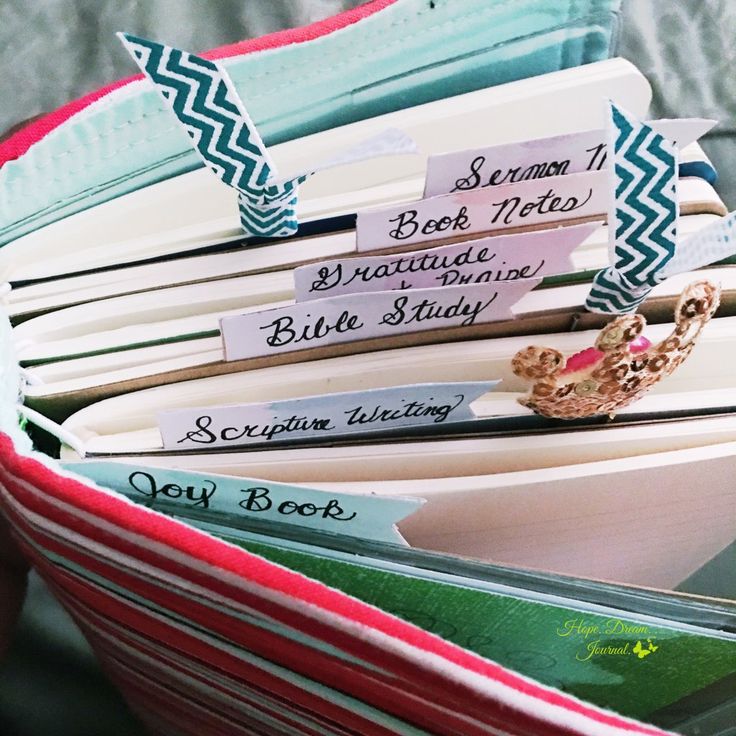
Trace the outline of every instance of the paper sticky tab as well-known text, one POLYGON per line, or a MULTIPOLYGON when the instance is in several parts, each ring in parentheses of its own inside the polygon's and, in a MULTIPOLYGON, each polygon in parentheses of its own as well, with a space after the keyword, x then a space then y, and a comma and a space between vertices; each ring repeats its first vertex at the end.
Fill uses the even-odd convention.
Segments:
POLYGON ((473 235, 511 228, 533 226, 599 216, 606 212, 608 201, 606 171, 599 171, 529 181, 438 196, 412 203, 359 212, 357 216, 357 249, 362 252, 411 244, 454 239, 468 239, 473 235))
POLYGON ((443 287, 402 292, 390 291, 340 296, 221 318, 220 323, 226 361, 252 358, 360 340, 440 328, 472 325, 513 318, 510 307, 539 283, 541 279, 526 279, 488 284, 443 287))
POLYGON ((344 494, 261 480, 109 462, 87 462, 83 463, 61 463, 65 469, 83 476, 147 505, 180 514, 195 513, 197 518, 225 525, 236 525, 244 520, 260 519, 383 542, 406 544, 396 528, 397 522, 414 512, 425 502, 420 498, 390 498, 373 495, 344 494))
MULTIPOLYGON (((583 172, 601 170, 607 163, 606 130, 598 129, 471 150, 452 152, 429 157, 424 196, 429 197, 443 194, 583 172)), ((715 125, 716 121, 704 119, 664 119, 647 123, 654 131, 675 142, 682 148, 697 140, 715 125)))
POLYGON ((353 434, 390 431, 402 428, 426 426, 441 426, 475 419, 470 404, 495 386, 497 381, 402 385, 395 387, 312 396, 274 402, 172 410, 158 413, 158 422, 164 448, 169 450, 200 449, 295 441, 307 438, 338 438, 353 434))
POLYGON ((359 258, 345 258, 298 267, 294 272, 296 301, 301 302, 326 297, 353 293, 448 286, 476 283, 485 284, 572 272, 571 252, 603 223, 594 222, 510 235, 502 235, 400 254, 359 258))

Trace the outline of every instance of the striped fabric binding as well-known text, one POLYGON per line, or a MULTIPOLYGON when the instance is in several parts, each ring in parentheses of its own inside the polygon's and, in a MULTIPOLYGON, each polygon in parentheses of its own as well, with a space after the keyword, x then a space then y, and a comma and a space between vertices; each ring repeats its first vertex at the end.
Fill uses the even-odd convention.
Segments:
POLYGON ((603 711, 511 672, 379 610, 113 494, 57 472, 50 460, 18 455, 9 436, 0 434, 0 508, 9 518, 24 550, 87 635, 108 673, 153 733, 205 735, 212 734, 416 735, 431 734, 558 736, 564 734, 661 736, 664 732, 603 711))
POLYGON ((620 314, 634 311, 654 286, 664 279, 664 268, 675 252, 678 205, 676 186, 677 178, 677 150, 674 144, 612 103, 609 103, 609 149, 612 153, 613 199, 609 220, 609 235, 612 265, 596 275, 585 305, 589 311, 607 314, 620 314))

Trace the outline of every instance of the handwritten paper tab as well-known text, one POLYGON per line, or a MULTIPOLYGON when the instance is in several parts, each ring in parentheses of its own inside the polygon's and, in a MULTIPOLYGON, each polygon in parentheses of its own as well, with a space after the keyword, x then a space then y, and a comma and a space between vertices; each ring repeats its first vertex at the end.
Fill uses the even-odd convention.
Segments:
POLYGON ((473 325, 512 318, 511 306, 539 283, 541 279, 524 279, 496 283, 411 290, 406 292, 386 291, 364 294, 351 294, 221 318, 220 323, 226 361, 258 357, 328 345, 439 328, 473 325))
POLYGON ((602 215, 606 212, 608 195, 607 171, 596 171, 501 185, 433 197, 415 202, 359 212, 357 218, 357 250, 364 252, 379 249, 449 239, 470 239, 471 235, 518 227, 531 226, 602 215))
POLYGON ((173 508, 184 517, 190 512, 196 512, 196 517, 231 526, 244 519, 261 519, 279 522, 371 540, 407 544, 396 528, 396 523, 418 509, 425 501, 414 498, 391 498, 372 495, 344 494, 260 480, 109 462, 89 462, 85 463, 63 463, 65 469, 83 476, 154 508, 173 508))
POLYGON ((294 270, 296 302, 352 293, 423 288, 469 284, 491 284, 502 281, 541 277, 573 271, 570 253, 602 224, 596 222, 511 235, 503 235, 402 254, 340 259, 302 266, 294 270))
POLYGON ((273 402, 165 411, 158 414, 158 423, 165 449, 171 450, 242 446, 251 444, 293 441, 308 438, 335 438, 353 434, 393 430, 400 428, 451 424, 475 419, 470 404, 495 386, 499 381, 417 384, 361 391, 336 393, 273 402))
MULTIPOLYGON (((424 197, 432 197, 442 194, 584 172, 601 170, 607 163, 606 135, 604 129, 599 129, 478 149, 453 152, 428 157, 424 197)), ((653 129, 670 140, 676 141, 681 148, 698 139, 714 125, 716 121, 701 119, 655 120, 649 124, 653 129)))

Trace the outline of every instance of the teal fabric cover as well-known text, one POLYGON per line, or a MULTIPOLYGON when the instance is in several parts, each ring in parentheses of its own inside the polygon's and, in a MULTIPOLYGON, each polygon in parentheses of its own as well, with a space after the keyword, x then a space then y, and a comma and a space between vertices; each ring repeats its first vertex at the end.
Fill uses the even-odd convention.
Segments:
MULTIPOLYGON (((607 58, 615 37, 621 0, 402 0, 355 24, 315 40, 223 60, 266 143, 270 145, 382 113, 465 92, 607 58)), ((0 168, 0 243, 5 243, 64 216, 201 165, 185 134, 145 80, 123 87, 90 106, 35 144, 23 157, 0 168)))

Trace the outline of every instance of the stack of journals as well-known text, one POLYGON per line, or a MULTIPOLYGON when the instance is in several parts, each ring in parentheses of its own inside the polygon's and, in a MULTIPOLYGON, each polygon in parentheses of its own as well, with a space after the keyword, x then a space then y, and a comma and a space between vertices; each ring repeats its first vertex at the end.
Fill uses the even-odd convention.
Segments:
MULTIPOLYGON (((155 731, 168 733, 349 734, 661 734, 728 734, 736 716, 736 486, 736 260, 714 258, 655 281, 637 310, 648 322, 639 351, 669 355, 680 294, 693 281, 706 279, 720 287, 720 306, 682 366, 620 410, 558 418, 536 414, 524 399, 530 384, 514 359, 532 344, 569 356, 566 382, 583 396, 591 350, 614 315, 585 309, 593 278, 610 266, 623 224, 612 202, 626 182, 626 171, 611 162, 610 109, 644 120, 650 93, 643 75, 622 59, 611 59, 400 109, 268 147, 281 171, 309 172, 311 162, 395 128, 413 140, 418 148, 321 171, 299 188, 296 232, 279 237, 242 236, 235 193, 204 168, 159 181, 25 233, 0 249, 7 315, 0 499, 23 547, 73 614, 130 702, 155 731), (46 457, 14 426, 19 388, 26 428, 46 457)), ((676 255, 732 219, 712 186, 716 173, 697 143, 713 120, 652 120, 643 128, 678 145, 676 255)))

